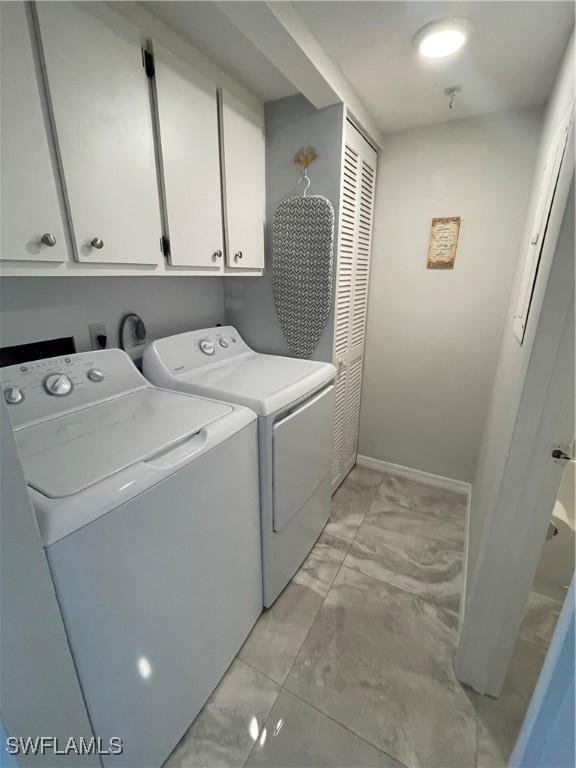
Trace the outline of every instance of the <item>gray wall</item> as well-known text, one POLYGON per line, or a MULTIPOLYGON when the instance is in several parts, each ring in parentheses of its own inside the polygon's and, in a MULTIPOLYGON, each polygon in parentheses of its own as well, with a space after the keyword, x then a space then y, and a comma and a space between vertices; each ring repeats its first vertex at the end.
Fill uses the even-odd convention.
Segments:
POLYGON ((537 111, 516 111, 433 126, 390 136, 385 141, 379 160, 359 449, 360 454, 460 480, 472 481, 490 396, 538 144, 542 115, 537 111), (426 270, 426 257, 432 217, 461 216, 461 227, 454 270, 426 270))
MULTIPOLYGON (((547 106, 529 207, 526 216, 518 266, 501 344, 500 355, 489 408, 487 414, 479 459, 474 480, 471 508, 467 591, 469 595, 475 565, 483 532, 489 521, 489 517, 497 502, 500 486, 506 465, 526 371, 532 350, 530 344, 519 345, 512 331, 511 319, 516 308, 518 293, 537 200, 541 187, 545 163, 553 135, 574 94, 575 83, 574 68, 574 34, 568 46, 551 98, 547 106)), ((574 234, 573 221, 565 225, 565 231, 574 234)), ((572 208, 566 215, 575 215, 572 208)), ((534 312, 530 321, 535 322, 534 312)), ((573 247, 573 242, 564 247, 573 247)))
MULTIPOLYGON (((1 454, 0 511, 0 576, 1 590, 0 613, 1 632, 0 655, 0 711, 5 731, 12 736, 52 736, 58 738, 62 748, 70 736, 90 738, 92 733, 53 587, 37 525, 18 457, 6 406, 0 402, 0 450, 1 454)), ((19 757, 20 765, 101 765, 97 757, 60 756, 56 760, 52 754, 41 756, 19 757)), ((0 761, 4 766, 4 753, 0 761)), ((5 750, 2 742, 0 753, 5 750)))
POLYGON ((223 278, 193 277, 85 277, 55 278, 13 277, 0 280, 0 342, 3 347, 51 338, 74 335, 79 352, 90 348, 88 324, 106 322, 111 336, 109 346, 118 346, 118 326, 121 316, 129 310, 141 315, 147 327, 149 340, 176 333, 224 322, 223 278))
MULTIPOLYGON (((272 290, 272 223, 275 209, 284 198, 292 194, 301 194, 301 187, 295 186, 301 169, 292 162, 295 152, 303 145, 314 145, 319 156, 308 170, 312 182, 308 194, 321 194, 333 203, 337 222, 340 196, 340 176, 343 124, 343 104, 317 110, 303 97, 299 95, 270 102, 265 105, 266 165, 266 259, 264 276, 260 278, 227 279, 224 286, 227 322, 235 326, 248 343, 260 352, 291 355, 283 336, 274 306, 272 290)), ((311 359, 332 361, 333 308, 323 334, 311 359)), ((337 239, 335 231, 334 251, 336 264, 337 239)))

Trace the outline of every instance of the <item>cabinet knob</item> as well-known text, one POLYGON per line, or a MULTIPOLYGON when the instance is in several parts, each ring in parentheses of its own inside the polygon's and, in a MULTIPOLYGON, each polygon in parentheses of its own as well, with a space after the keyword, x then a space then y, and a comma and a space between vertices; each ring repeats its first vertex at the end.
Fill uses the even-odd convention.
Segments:
POLYGON ((213 253, 213 257, 212 257, 214 261, 223 257, 221 256, 223 255, 222 250, 218 250, 213 253))
POLYGON ((104 245, 104 243, 102 239, 98 237, 95 237, 90 240, 90 245, 94 248, 98 250, 102 249, 104 245))
POLYGON ((41 236, 41 243, 47 246, 48 247, 54 247, 56 244, 56 239, 54 235, 49 233, 46 233, 41 236))
POLYGON ((234 260, 236 261, 241 260, 243 259, 243 255, 242 251, 237 251, 234 256, 234 260))

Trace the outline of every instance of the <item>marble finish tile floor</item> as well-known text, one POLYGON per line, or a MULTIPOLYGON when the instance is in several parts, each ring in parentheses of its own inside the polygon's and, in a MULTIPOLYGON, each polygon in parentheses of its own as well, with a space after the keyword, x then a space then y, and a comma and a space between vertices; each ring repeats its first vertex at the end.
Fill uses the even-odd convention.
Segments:
POLYGON ((471 766, 475 765, 476 721, 473 704, 453 673, 453 653, 456 641, 457 619, 455 614, 385 582, 344 567, 340 571, 305 641, 286 682, 286 688, 405 765, 439 766, 471 766))
POLYGON ((228 672, 167 763, 170 768, 238 768, 258 766, 273 768, 361 768, 365 766, 441 768, 504 768, 528 704, 561 606, 553 601, 532 593, 502 696, 497 700, 479 696, 457 682, 453 668, 464 550, 466 502, 465 496, 356 466, 333 497, 331 518, 306 561, 271 609, 263 613, 228 672))
POLYGON ((563 604, 543 594, 532 591, 529 596, 525 614, 519 633, 519 639, 529 642, 542 648, 547 649, 552 637, 563 604))
POLYGON ((193 766, 197 768, 233 768, 245 763, 254 745, 254 738, 267 718, 277 698, 280 688, 271 680, 240 660, 236 659, 199 715, 165 764, 166 768, 174 768, 178 766, 193 766))

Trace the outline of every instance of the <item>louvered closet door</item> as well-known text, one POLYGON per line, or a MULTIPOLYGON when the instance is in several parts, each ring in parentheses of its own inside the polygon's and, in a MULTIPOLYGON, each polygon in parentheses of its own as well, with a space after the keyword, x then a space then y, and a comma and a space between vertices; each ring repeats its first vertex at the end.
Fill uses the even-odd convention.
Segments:
POLYGON ((346 130, 341 197, 339 243, 335 308, 334 362, 338 370, 336 395, 332 472, 333 490, 339 485, 356 461, 358 437, 368 291, 377 155, 375 151, 351 124, 347 122, 346 130))

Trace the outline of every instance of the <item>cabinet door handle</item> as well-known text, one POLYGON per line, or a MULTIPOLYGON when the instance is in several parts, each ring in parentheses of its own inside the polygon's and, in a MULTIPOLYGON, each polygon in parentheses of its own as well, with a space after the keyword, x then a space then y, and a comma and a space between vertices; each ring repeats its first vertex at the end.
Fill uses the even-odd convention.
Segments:
POLYGON ((237 251, 234 256, 234 260, 236 261, 241 260, 243 259, 243 255, 242 251, 237 251))
POLYGON ((48 247, 54 247, 56 244, 56 238, 53 234, 47 233, 46 233, 41 236, 41 243, 47 246, 48 247))
POLYGON ((90 240, 90 246, 98 250, 99 250, 103 249, 104 243, 102 239, 98 237, 95 237, 90 240))
POLYGON ((214 261, 223 257, 221 256, 223 255, 221 250, 218 250, 214 252, 212 257, 214 261))

